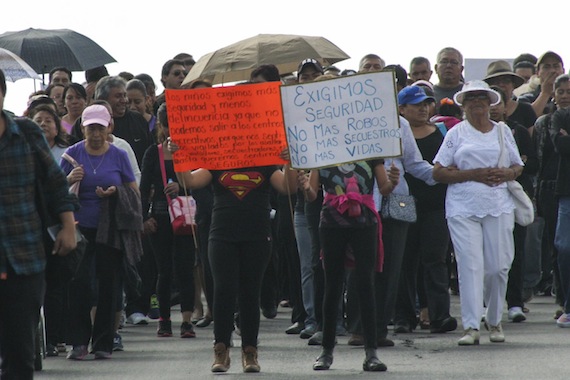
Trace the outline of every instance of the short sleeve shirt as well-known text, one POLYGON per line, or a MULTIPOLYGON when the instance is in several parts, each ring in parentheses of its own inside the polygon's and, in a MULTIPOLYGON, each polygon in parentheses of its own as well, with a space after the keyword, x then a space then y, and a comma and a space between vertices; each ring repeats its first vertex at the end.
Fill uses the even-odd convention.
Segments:
POLYGON ((271 240, 271 231, 270 214, 271 208, 270 199, 272 191, 270 179, 275 171, 280 169, 276 166, 263 166, 220 171, 211 171, 213 192, 214 199, 209 239, 235 242, 244 241, 271 240))
MULTIPOLYGON (((521 159, 514 139, 510 130, 503 124, 494 123, 494 127, 490 132, 482 133, 473 127, 468 121, 464 120, 448 131, 440 148, 434 159, 434 163, 440 163, 443 167, 455 166, 460 170, 464 170, 493 167, 497 167, 500 154, 498 127, 503 127, 505 144, 511 164, 524 165, 521 159)), ((445 206, 447 218, 459 216, 467 217, 472 216, 482 217, 487 216, 498 216, 504 213, 509 213, 513 211, 514 205, 505 183, 492 187, 482 183, 473 181, 449 184, 447 189, 445 206)))

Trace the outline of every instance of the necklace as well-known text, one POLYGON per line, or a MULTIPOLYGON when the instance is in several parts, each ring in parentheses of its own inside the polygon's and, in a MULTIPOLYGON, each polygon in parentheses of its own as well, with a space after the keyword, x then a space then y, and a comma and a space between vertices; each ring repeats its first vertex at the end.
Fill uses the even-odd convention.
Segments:
POLYGON ((99 163, 95 168, 92 162, 91 161, 89 152, 87 157, 90 165, 93 171, 93 174, 96 174, 97 169, 100 167, 103 162, 107 152, 105 152, 102 156, 102 157, 99 163))

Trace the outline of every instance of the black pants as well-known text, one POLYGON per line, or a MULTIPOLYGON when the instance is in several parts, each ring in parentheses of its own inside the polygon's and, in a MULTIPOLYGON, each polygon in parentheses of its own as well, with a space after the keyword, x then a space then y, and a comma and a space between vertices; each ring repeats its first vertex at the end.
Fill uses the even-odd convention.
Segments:
POLYGON ((75 345, 88 345, 91 338, 93 351, 112 352, 115 329, 115 319, 121 283, 123 260, 123 253, 107 245, 96 243, 96 229, 80 228, 89 243, 77 275, 70 283, 69 290, 69 336, 68 343, 75 345), (96 303, 97 309, 92 327, 90 313, 92 305, 96 303))
POLYGON ((263 275, 270 258, 271 246, 271 241, 260 241, 230 242, 209 239, 209 258, 214 281, 214 306, 213 313, 215 342, 222 342, 229 348, 233 329, 235 305, 237 298, 240 315, 240 326, 242 342, 242 347, 250 346, 257 347, 257 340, 259 331, 260 315, 260 291, 263 275))
POLYGON ((159 215, 155 217, 157 223, 157 231, 151 237, 151 241, 158 271, 157 282, 157 292, 159 307, 160 317, 166 320, 170 318, 171 300, 171 294, 173 278, 180 293, 180 302, 181 312, 194 311, 195 291, 193 271, 195 260, 196 249, 192 235, 174 235, 172 229, 168 215, 159 215))
POLYGON ((198 254, 202 267, 204 279, 204 292, 209 311, 213 314, 213 290, 214 286, 212 273, 208 257, 208 244, 210 224, 210 218, 203 218, 205 219, 200 221, 197 228, 198 236, 198 254))
MULTIPOLYGON (((552 271, 552 283, 554 289, 558 288, 560 282, 560 278, 557 260, 558 254, 554 244, 555 233, 558 216, 558 201, 555 196, 554 191, 555 181, 541 181, 539 188, 537 200, 537 208, 538 214, 544 218, 545 222, 545 227, 543 237, 542 253, 543 281, 550 276, 552 271)), ((563 305, 562 291, 556 290, 556 304, 563 305)))
MULTIPOLYGON (((45 278, 46 286, 44 300, 44 311, 46 335, 47 342, 55 346, 59 343, 65 342, 66 332, 68 324, 67 321, 67 295, 69 279, 63 270, 63 258, 58 255, 48 255, 45 273, 45 278)), ((53 247, 53 243, 50 238, 49 244, 44 245, 46 252, 51 252, 53 247)))
POLYGON ((382 220, 383 225, 384 261, 383 272, 375 274, 376 309, 377 338, 386 338, 388 331, 388 325, 393 316, 399 280, 405 247, 409 223, 393 220, 382 220))
POLYGON ((444 210, 438 210, 419 213, 417 222, 409 225, 405 250, 402 263, 394 314, 394 323, 406 325, 413 329, 416 325, 416 301, 418 272, 420 267, 423 271, 422 276, 426 297, 430 320, 437 323, 450 316, 449 312, 450 306, 450 298, 448 290, 448 277, 446 260, 448 251, 449 235, 444 210))
POLYGON ((514 232, 514 241, 515 249, 513 262, 509 271, 506 298, 508 308, 515 307, 523 307, 524 305, 523 299, 524 279, 525 246, 526 234, 527 228, 515 223, 514 232))
POLYGON ((44 272, 31 275, 16 275, 9 266, 7 280, 0 280, 0 338, 1 380, 24 380, 33 379, 35 351, 35 336, 39 321, 40 309, 43 301, 44 285, 44 272))
POLYGON ((148 314, 150 307, 150 296, 155 293, 157 278, 157 268, 151 241, 149 235, 143 235, 141 238, 143 250, 143 255, 137 264, 136 268, 141 280, 140 288, 129 281, 130 277, 124 278, 124 289, 126 297, 126 301, 125 312, 127 316, 136 313, 148 314))
POLYGON ((359 299, 360 312, 365 340, 365 347, 370 348, 377 348, 375 319, 376 311, 374 303, 373 275, 377 260, 378 227, 374 225, 362 228, 320 228, 320 238, 323 249, 323 261, 325 277, 325 293, 323 305, 323 338, 322 347, 327 348, 333 348, 335 343, 338 307, 338 303, 344 287, 346 256, 347 248, 350 243, 354 257, 355 265, 352 278, 356 281, 356 295, 359 299))

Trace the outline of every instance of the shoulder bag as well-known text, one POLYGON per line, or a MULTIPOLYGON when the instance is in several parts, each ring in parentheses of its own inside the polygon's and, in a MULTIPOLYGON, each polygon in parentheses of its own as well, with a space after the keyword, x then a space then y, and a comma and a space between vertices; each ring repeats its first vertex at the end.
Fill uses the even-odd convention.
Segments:
MULTIPOLYGON (((166 196, 169 207, 168 208, 172 227, 174 235, 194 235, 196 227, 195 217, 196 211, 196 203, 193 197, 187 194, 184 196, 178 196, 175 198, 170 198, 167 194, 166 196)), ((159 158, 164 188, 167 186, 166 173, 164 159, 164 154, 162 144, 158 143, 159 158)), ((185 193, 187 188, 184 187, 185 193)))
POLYGON ((391 219, 411 223, 415 223, 417 220, 417 216, 415 198, 411 195, 409 195, 392 193, 382 197, 382 201, 381 214, 383 219, 391 219))
MULTIPOLYGON (((529 226, 534 220, 534 207, 532 202, 524 190, 521 184, 515 180, 505 182, 515 204, 515 222, 522 226, 529 226)), ((504 146, 504 129, 508 127, 503 123, 498 123, 498 129, 500 148, 499 165, 506 167, 510 167, 510 163, 508 159, 506 150, 504 146)))

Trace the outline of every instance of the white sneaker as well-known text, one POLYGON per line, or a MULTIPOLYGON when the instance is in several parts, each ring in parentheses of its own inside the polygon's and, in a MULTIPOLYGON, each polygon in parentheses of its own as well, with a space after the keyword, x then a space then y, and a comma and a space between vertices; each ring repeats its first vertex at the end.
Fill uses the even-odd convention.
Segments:
POLYGON ((475 345, 479 345, 480 335, 479 331, 471 328, 466 329, 464 333, 463 337, 459 339, 458 344, 458 345, 462 346, 475 345))
POLYGON ((522 322, 526 320, 526 317, 521 307, 510 307, 508 311, 508 320, 512 322, 517 323, 522 322))
POLYGON ((489 337, 491 342, 495 342, 496 343, 505 341, 505 337, 502 329, 502 325, 500 323, 496 326, 489 325, 490 336, 489 337))
POLYGON ((130 315, 129 315, 126 321, 128 324, 137 325, 147 325, 148 323, 147 317, 143 314, 139 312, 137 312, 130 315))

